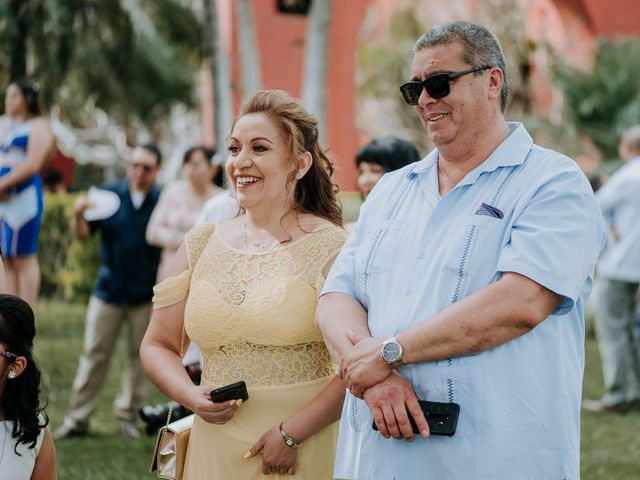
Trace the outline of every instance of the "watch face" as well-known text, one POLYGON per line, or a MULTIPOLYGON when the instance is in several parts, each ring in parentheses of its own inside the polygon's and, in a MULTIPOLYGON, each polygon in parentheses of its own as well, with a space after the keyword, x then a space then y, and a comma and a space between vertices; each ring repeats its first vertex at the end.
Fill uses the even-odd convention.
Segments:
POLYGON ((401 345, 396 342, 392 341, 385 344, 382 351, 384 360, 390 363, 398 361, 401 357, 402 353, 401 345))

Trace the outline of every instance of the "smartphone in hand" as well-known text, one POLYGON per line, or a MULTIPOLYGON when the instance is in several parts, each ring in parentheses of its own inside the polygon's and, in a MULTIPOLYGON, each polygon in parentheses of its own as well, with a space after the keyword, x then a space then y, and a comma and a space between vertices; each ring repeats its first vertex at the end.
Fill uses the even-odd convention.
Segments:
POLYGON ((215 389, 210 392, 211 397, 211 401, 216 403, 238 399, 245 401, 249 398, 245 382, 244 381, 240 381, 215 389))
MULTIPOLYGON (((430 430, 431 435, 453 436, 455 434, 460 408, 458 404, 454 403, 446 403, 425 401, 419 400, 419 404, 423 412, 430 430)), ((412 416, 407 411, 414 433, 419 433, 417 426, 412 416)), ((374 420, 372 427, 375 430, 379 430, 374 420)))

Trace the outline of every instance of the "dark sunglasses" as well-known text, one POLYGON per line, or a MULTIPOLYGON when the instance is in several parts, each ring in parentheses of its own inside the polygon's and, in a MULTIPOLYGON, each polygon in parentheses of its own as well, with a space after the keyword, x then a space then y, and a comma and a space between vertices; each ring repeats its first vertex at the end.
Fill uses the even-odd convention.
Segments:
POLYGON ((133 169, 142 168, 145 173, 149 173, 152 171, 153 167, 149 165, 141 163, 129 163, 129 166, 133 169))
POLYGON ((491 68, 493 66, 486 65, 484 66, 476 67, 456 72, 435 74, 430 76, 424 80, 420 81, 411 81, 400 86, 400 90, 407 104, 412 105, 417 105, 420 96, 424 87, 431 97, 435 99, 446 97, 450 92, 450 82, 455 79, 462 76, 479 71, 491 68))
POLYGON ((0 350, 0 356, 2 356, 9 359, 11 361, 12 361, 19 356, 18 355, 8 351, 0 350))

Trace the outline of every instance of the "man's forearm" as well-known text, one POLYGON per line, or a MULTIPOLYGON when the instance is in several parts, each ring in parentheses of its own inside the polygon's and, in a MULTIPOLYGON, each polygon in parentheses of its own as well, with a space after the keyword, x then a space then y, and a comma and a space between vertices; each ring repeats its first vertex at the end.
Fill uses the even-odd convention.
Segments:
POLYGON ((403 363, 419 363, 473 354, 499 346, 527 333, 552 313, 559 303, 561 297, 523 276, 513 273, 506 273, 501 280, 484 288, 446 308, 430 320, 400 333, 396 337, 403 347, 403 363))
POLYGON ((323 334, 326 345, 336 363, 340 364, 342 356, 354 346, 346 335, 346 331, 350 330, 355 333, 366 336, 370 336, 366 311, 359 302, 349 295, 341 293, 330 293, 319 297, 316 314, 316 321, 323 334))

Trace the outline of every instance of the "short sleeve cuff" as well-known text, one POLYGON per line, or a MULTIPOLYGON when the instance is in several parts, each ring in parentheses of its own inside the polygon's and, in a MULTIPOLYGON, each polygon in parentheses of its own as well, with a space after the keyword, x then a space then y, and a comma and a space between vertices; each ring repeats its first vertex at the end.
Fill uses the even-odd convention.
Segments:
POLYGON ((573 292, 555 278, 552 278, 543 272, 531 268, 531 265, 527 265, 511 263, 502 263, 498 266, 498 270, 502 272, 510 272, 517 273, 526 277, 562 297, 561 301, 552 314, 559 316, 569 313, 573 308, 580 292, 573 292))

